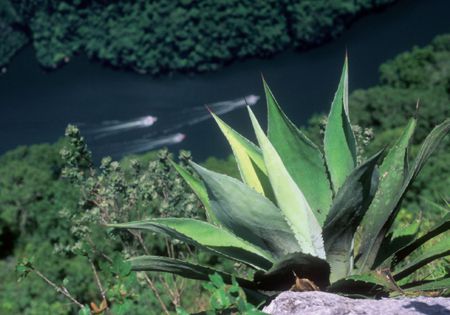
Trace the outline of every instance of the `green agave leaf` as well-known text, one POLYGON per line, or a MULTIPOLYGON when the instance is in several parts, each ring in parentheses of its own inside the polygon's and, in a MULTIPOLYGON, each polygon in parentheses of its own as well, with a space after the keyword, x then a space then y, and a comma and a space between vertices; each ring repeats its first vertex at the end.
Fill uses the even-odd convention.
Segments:
POLYGON ((447 289, 447 291, 450 287, 450 275, 448 275, 444 277, 439 279, 427 281, 423 283, 412 286, 407 287, 404 291, 410 292, 419 291, 434 291, 447 289))
POLYGON ((267 101, 268 113, 268 138, 278 153, 287 170, 299 188, 304 194, 310 206, 317 215, 319 223, 323 225, 331 204, 332 198, 331 184, 328 179, 324 158, 318 147, 301 132, 288 118, 281 109, 267 84, 263 79, 264 87, 267 101))
POLYGON ((377 255, 379 248, 384 237, 379 237, 380 233, 399 203, 398 197, 403 185, 406 171, 405 162, 407 158, 407 148, 416 125, 416 119, 411 119, 398 140, 388 152, 379 169, 380 176, 378 188, 374 198, 367 211, 362 223, 362 236, 360 250, 361 256, 358 265, 360 272, 366 272, 371 269, 377 255))
POLYGON ((279 207, 292 230, 301 248, 301 252, 325 259, 325 254, 322 236, 322 229, 316 216, 317 214, 313 212, 302 192, 297 186, 288 172, 277 152, 264 133, 250 108, 248 107, 249 112, 256 135, 261 148, 271 184, 279 207))
POLYGON ((401 235, 394 236, 392 232, 387 235, 384 239, 377 254, 377 256, 374 265, 378 266, 381 268, 391 268, 393 259, 395 253, 409 244, 415 240, 419 232, 420 224, 419 222, 414 222, 407 226, 401 228, 401 235))
MULTIPOLYGON (((225 283, 232 284, 232 276, 229 274, 218 270, 203 266, 167 257, 157 256, 140 256, 127 260, 131 263, 133 271, 149 271, 166 272, 182 276, 182 277, 199 280, 209 281, 209 275, 218 274, 222 277, 225 283)), ((240 278, 235 278, 241 287, 252 289, 255 289, 255 284, 248 280, 240 278)))
POLYGON ((446 137, 450 130, 450 118, 447 118, 444 122, 435 127, 429 134, 423 142, 421 147, 416 157, 404 186, 402 195, 404 194, 409 186, 415 178, 419 173, 430 156, 439 145, 444 138, 446 137))
POLYGON ((276 258, 292 252, 300 251, 301 249, 288 225, 279 209, 268 199, 262 195, 238 180, 225 175, 219 174, 208 170, 194 163, 191 163, 194 168, 203 179, 207 188, 212 211, 223 227, 224 227, 240 238, 245 240, 262 249, 268 251, 276 258))
POLYGON ((375 168, 382 152, 379 152, 371 158, 351 172, 337 193, 323 229, 323 234, 327 259, 331 266, 331 275, 330 280, 332 283, 342 278, 346 277, 351 273, 353 266, 353 246, 355 233, 375 193, 378 179, 375 168))
POLYGON ((212 115, 216 122, 227 139, 233 151, 242 179, 246 184, 267 197, 272 200, 274 200, 273 192, 271 188, 261 151, 257 146, 239 134, 217 116, 213 112, 212 115))
POLYGON ((170 162, 176 170, 189 186, 197 196, 205 208, 206 213, 208 221, 209 221, 217 225, 219 225, 217 220, 214 215, 214 214, 211 210, 211 208, 206 188, 202 182, 198 179, 193 176, 185 169, 181 166, 172 161, 170 162))
POLYGON ((229 258, 248 264, 258 269, 262 269, 266 270, 271 267, 274 260, 270 254, 237 237, 226 230, 202 221, 184 218, 159 218, 142 221, 130 222, 122 224, 111 224, 110 227, 125 229, 132 229, 147 230, 167 235, 171 237, 179 239, 191 244, 205 248, 229 258))
POLYGON ((335 193, 341 187, 347 177, 356 165, 356 141, 350 124, 348 108, 348 62, 346 57, 340 81, 332 103, 325 132, 324 141, 324 147, 325 157, 333 188, 335 193))
POLYGON ((288 290, 295 284, 296 276, 302 278, 306 278, 312 281, 321 288, 325 289, 329 284, 330 267, 327 261, 311 255, 300 253, 292 253, 282 258, 274 264, 272 268, 267 272, 258 271, 255 273, 254 280, 257 284, 259 289, 273 291, 288 290))
POLYGON ((396 265, 415 250, 421 246, 426 242, 431 239, 441 234, 450 230, 450 213, 447 213, 438 224, 425 234, 417 239, 411 241, 406 245, 399 249, 388 259, 392 267, 396 265))
MULTIPOLYGON (((392 223, 394 220, 397 213, 398 207, 407 190, 430 156, 443 140, 450 130, 450 119, 446 119, 445 121, 434 128, 429 134, 423 142, 411 168, 410 169, 400 189, 395 193, 391 193, 390 202, 385 202, 386 205, 384 211, 390 213, 387 221, 377 234, 373 239, 372 255, 378 252, 379 247, 385 235, 390 228, 392 223)), ((415 119, 409 125, 411 129, 411 124, 415 125, 415 119)), ((384 174, 384 171, 379 173, 384 174)), ((383 211, 382 207, 380 210, 383 211)))
POLYGON ((427 247, 424 253, 406 265, 399 269, 395 270, 394 275, 394 279, 398 281, 411 274, 422 267, 431 262, 437 259, 450 255, 450 235, 446 235, 448 236, 441 240, 437 243, 431 246, 427 247))
POLYGON ((378 297, 387 296, 388 294, 390 284, 384 279, 372 273, 368 274, 360 275, 353 275, 337 281, 333 283, 327 288, 327 292, 342 294, 347 296, 368 298, 366 297, 378 297))

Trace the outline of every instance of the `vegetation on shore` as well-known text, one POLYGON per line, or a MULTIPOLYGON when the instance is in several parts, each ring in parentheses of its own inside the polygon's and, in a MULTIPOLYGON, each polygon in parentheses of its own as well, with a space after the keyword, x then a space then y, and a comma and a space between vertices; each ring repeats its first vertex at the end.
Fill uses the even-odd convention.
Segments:
POLYGON ((290 47, 302 49, 316 45, 336 36, 357 16, 365 12, 379 8, 396 0, 340 0, 336 1, 316 0, 257 0, 211 0, 193 1, 189 0, 131 1, 46 0, 24 1, 7 1, 3 5, 9 9, 2 14, 16 17, 6 27, 15 29, 4 33, 6 46, 0 57, 0 66, 7 64, 15 49, 19 49, 25 43, 24 38, 29 38, 33 44, 39 64, 47 68, 55 68, 68 61, 74 54, 83 53, 92 58, 117 67, 123 67, 153 74, 176 71, 197 72, 214 70, 234 60, 254 56, 266 57, 290 47))

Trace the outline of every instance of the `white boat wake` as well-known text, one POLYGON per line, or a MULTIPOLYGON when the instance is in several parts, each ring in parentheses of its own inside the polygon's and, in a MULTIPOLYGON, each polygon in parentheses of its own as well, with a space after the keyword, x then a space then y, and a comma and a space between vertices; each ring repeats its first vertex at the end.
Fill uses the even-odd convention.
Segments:
POLYGON ((217 115, 222 115, 245 106, 253 106, 259 101, 260 97, 256 95, 249 95, 241 98, 213 103, 208 104, 191 108, 186 108, 175 111, 171 107, 171 113, 160 112, 159 118, 153 115, 149 115, 126 121, 105 121, 93 128, 87 128, 83 131, 87 136, 91 136, 96 140, 133 131, 144 130, 152 126, 153 132, 145 134, 139 139, 116 143, 104 143, 103 147, 110 153, 117 154, 140 153, 180 143, 186 138, 185 134, 178 131, 184 127, 191 126, 212 118, 211 111, 217 115), (158 128, 154 126, 156 123, 158 128))

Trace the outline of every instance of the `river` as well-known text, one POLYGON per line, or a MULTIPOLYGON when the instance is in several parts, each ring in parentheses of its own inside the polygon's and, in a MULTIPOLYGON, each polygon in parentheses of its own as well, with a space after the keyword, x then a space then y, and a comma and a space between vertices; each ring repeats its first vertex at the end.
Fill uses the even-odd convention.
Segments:
MULTIPOLYGON (((182 118, 187 109, 252 94, 263 95, 260 73, 264 75, 288 116, 298 124, 304 124, 312 114, 327 111, 336 88, 346 48, 350 55, 350 90, 369 87, 378 83, 378 68, 381 63, 416 45, 426 45, 437 35, 450 31, 450 0, 400 0, 398 3, 380 12, 373 13, 359 19, 337 39, 317 48, 301 52, 290 51, 278 54, 270 59, 254 58, 236 62, 216 72, 194 75, 178 74, 158 78, 114 69, 89 61, 85 56, 77 56, 68 64, 57 71, 49 72, 43 71, 36 62, 32 47, 25 48, 11 63, 6 74, 0 76, 0 154, 19 145, 55 141, 63 135, 65 126, 71 122, 89 126, 112 120, 126 120, 158 113, 159 121, 163 122, 166 115, 177 115, 182 118)), ((193 153, 195 159, 200 161, 211 155, 223 157, 230 153, 228 145, 211 119, 195 125, 182 127, 179 131, 187 136, 183 142, 170 147, 172 151, 187 149, 193 153)), ((137 133, 131 133, 95 143, 90 147, 97 157, 109 153, 109 144, 116 149, 126 145, 135 139, 137 133)), ((242 108, 226 114, 222 118, 244 134, 253 137, 249 120, 245 110, 242 108)), ((265 123, 265 106, 263 99, 253 108, 261 122, 265 123)), ((158 123, 148 129, 157 131, 158 123)))

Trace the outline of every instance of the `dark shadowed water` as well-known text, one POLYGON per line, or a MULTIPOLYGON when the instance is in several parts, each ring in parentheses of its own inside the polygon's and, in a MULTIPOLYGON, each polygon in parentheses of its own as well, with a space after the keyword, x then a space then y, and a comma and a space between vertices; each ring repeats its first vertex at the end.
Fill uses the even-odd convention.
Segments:
MULTIPOLYGON (((63 135, 66 124, 73 121, 87 127, 111 120, 127 120, 157 113, 161 124, 166 117, 178 117, 178 122, 186 115, 186 108, 192 108, 215 102, 238 98, 250 94, 263 95, 259 73, 263 73, 289 117, 298 124, 304 124, 313 113, 327 111, 336 87, 346 48, 350 57, 350 90, 372 86, 378 82, 378 65, 415 45, 426 45, 437 35, 450 31, 450 0, 402 0, 383 12, 370 14, 355 22, 341 37, 323 46, 304 52, 286 52, 269 59, 254 59, 237 62, 217 72, 192 76, 179 74, 169 77, 153 78, 149 76, 111 69, 90 61, 83 56, 76 57, 67 66, 48 74, 37 65, 31 47, 24 49, 13 61, 6 74, 0 77, 0 153, 22 144, 53 142, 63 135)), ((183 142, 170 148, 174 151, 181 148, 191 150, 198 161, 211 155, 224 156, 229 153, 229 147, 211 119, 198 124, 184 127, 179 130, 187 136, 183 142)), ((138 136, 135 132, 93 143, 91 149, 98 155, 119 151, 138 136)), ((247 136, 253 137, 246 110, 240 108, 221 117, 247 136)), ((265 107, 263 99, 253 109, 261 121, 265 123, 265 107)), ((158 131, 158 122, 150 128, 149 132, 158 131)))

